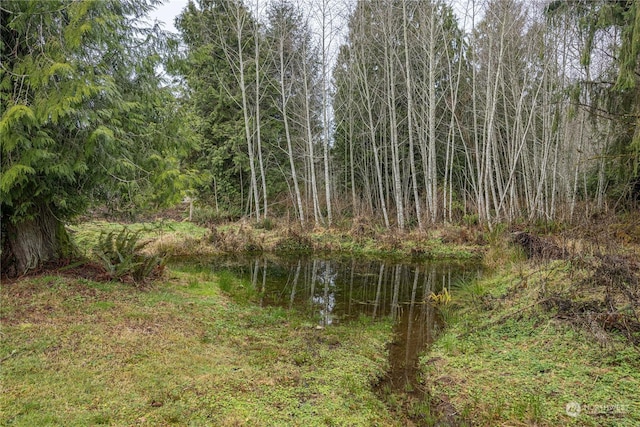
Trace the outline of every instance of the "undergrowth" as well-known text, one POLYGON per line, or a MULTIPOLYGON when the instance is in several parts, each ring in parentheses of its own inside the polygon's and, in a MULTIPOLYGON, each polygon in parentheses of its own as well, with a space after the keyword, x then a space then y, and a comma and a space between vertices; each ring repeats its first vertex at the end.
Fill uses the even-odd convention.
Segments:
MULTIPOLYGON (((457 226, 450 226, 423 231, 409 231, 400 233, 396 230, 388 230, 368 223, 364 220, 355 223, 347 229, 318 227, 310 229, 284 224, 272 219, 264 219, 258 222, 243 220, 232 223, 210 223, 203 227, 188 222, 160 221, 145 223, 127 224, 128 229, 139 234, 140 241, 145 241, 144 253, 166 257, 207 256, 223 254, 275 252, 286 253, 337 253, 375 257, 387 257, 423 259, 479 259, 486 248, 486 234, 478 227, 469 228, 457 226)), ((121 231, 123 224, 101 221, 91 221, 69 227, 74 241, 85 255, 90 255, 102 232, 121 231)))
POLYGON ((97 244, 93 250, 94 255, 99 259, 107 274, 112 279, 123 281, 131 281, 139 283, 153 277, 158 277, 162 274, 163 259, 157 255, 152 255, 141 253, 142 249, 150 242, 140 242, 140 231, 133 232, 123 227, 119 232, 114 230, 110 231, 104 231, 100 234, 97 244))

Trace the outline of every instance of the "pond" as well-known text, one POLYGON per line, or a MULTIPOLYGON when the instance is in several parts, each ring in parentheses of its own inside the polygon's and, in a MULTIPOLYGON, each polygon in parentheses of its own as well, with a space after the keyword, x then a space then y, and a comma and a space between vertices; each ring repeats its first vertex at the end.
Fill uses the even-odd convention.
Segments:
POLYGON ((390 371, 384 382, 393 390, 403 391, 415 387, 419 356, 433 339, 435 333, 440 325, 437 310, 430 302, 430 295, 440 293, 445 289, 450 290, 461 281, 477 276, 480 270, 479 264, 471 262, 436 262, 430 261, 405 263, 357 258, 276 257, 272 256, 240 257, 235 256, 195 261, 180 260, 178 264, 188 264, 202 271, 207 271, 217 275, 230 274, 241 279, 256 292, 258 303, 263 306, 275 306, 298 310, 319 328, 325 328, 365 316, 375 319, 391 318, 394 322, 394 339, 389 348, 390 371))

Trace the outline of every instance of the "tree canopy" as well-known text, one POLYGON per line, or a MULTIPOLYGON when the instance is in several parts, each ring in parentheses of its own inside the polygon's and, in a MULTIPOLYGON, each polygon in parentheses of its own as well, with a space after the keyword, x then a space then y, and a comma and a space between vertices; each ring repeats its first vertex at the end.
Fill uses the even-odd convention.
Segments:
POLYGON ((0 182, 0 197, 2 209, 3 264, 16 264, 21 272, 44 261, 62 256, 69 251, 62 223, 82 213, 93 200, 119 200, 140 192, 144 185, 159 185, 165 189, 168 181, 180 187, 179 172, 181 151, 176 144, 178 108, 170 88, 164 87, 157 69, 167 48, 163 35, 155 28, 145 28, 140 21, 157 2, 126 0, 73 1, 63 0, 42 1, 4 0, 1 7, 0 140, 3 173, 0 182))

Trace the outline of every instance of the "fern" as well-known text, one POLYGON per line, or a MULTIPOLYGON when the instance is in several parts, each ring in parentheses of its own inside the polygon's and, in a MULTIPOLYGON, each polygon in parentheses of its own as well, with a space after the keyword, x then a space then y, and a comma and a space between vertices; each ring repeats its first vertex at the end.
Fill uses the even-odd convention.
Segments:
POLYGON ((143 282, 154 275, 158 269, 163 265, 163 258, 153 255, 148 255, 141 253, 141 249, 147 244, 140 242, 140 232, 132 232, 126 228, 119 231, 102 232, 99 237, 97 245, 93 251, 96 257, 101 261, 104 268, 111 278, 123 281, 131 279, 135 282, 143 282))

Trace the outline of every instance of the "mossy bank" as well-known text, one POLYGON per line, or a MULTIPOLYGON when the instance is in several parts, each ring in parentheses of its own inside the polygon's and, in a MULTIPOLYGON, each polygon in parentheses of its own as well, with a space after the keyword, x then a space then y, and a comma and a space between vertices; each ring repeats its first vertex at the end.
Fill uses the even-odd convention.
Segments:
MULTIPOLYGON (((476 281, 463 284, 453 292, 455 302, 441 310, 448 327, 421 361, 422 379, 432 411, 424 420, 429 425, 438 421, 451 425, 628 426, 640 426, 640 324, 637 319, 640 312, 638 283, 640 272, 637 247, 614 244, 587 250, 583 244, 576 253, 554 251, 558 259, 543 259, 530 252, 531 259, 527 260, 512 247, 505 245, 498 252, 511 261, 476 281)), ((543 239, 541 247, 550 248, 552 238, 543 239)))
POLYGON ((124 227, 140 234, 141 239, 145 240, 145 251, 166 256, 188 256, 267 252, 278 253, 327 253, 401 259, 413 258, 426 259, 468 259, 481 260, 487 241, 484 231, 476 227, 451 226, 435 228, 427 231, 407 231, 387 230, 371 226, 355 225, 344 228, 314 228, 306 229, 273 222, 263 222, 244 221, 205 226, 170 220, 157 220, 145 223, 123 224, 115 222, 99 221, 84 222, 70 227, 71 233, 81 252, 88 255, 97 242, 101 233, 120 230, 124 227))
MULTIPOLYGON (((170 256, 248 252, 329 252, 379 256, 483 259, 487 269, 480 279, 461 282, 451 289, 450 301, 438 303, 444 328, 433 346, 421 358, 420 392, 399 396, 375 393, 375 386, 388 370, 387 346, 393 339, 391 321, 375 322, 362 318, 355 323, 319 328, 292 310, 256 306, 250 285, 229 274, 168 269, 160 279, 140 285, 99 281, 73 274, 75 267, 2 283, 0 313, 3 326, 0 353, 4 391, 0 399, 0 424, 7 425, 365 425, 555 425, 630 426, 640 425, 640 320, 640 270, 638 228, 620 229, 613 240, 594 239, 567 232, 514 234, 502 226, 491 232, 471 227, 444 227, 421 233, 381 234, 362 228, 303 231, 293 228, 272 229, 259 224, 239 223, 207 228, 188 223, 163 221, 128 225, 142 239, 145 252, 170 256)), ((90 255, 102 232, 121 229, 118 223, 91 222, 72 227, 72 236, 81 252, 90 255)))

